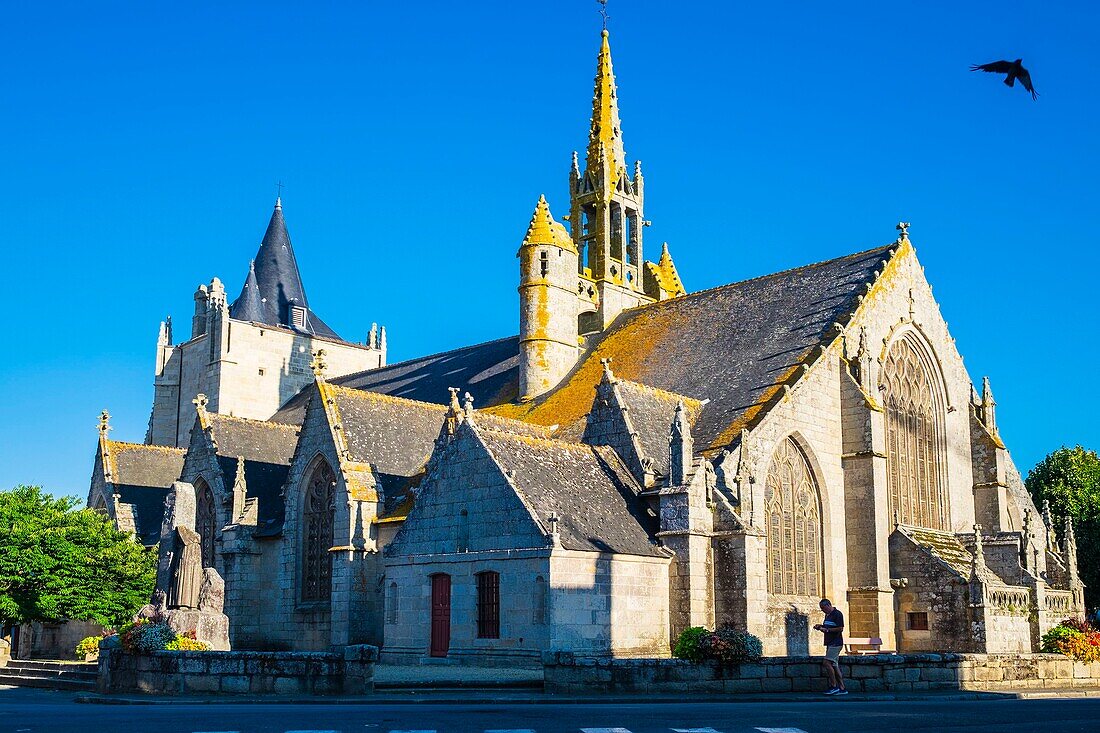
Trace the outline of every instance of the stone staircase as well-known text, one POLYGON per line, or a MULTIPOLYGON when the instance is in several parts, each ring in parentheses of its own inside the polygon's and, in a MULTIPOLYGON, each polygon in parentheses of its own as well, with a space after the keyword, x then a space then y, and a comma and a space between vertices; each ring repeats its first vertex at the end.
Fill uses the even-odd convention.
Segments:
POLYGON ((95 691, 97 663, 93 663, 33 660, 22 660, 10 659, 5 666, 0 667, 0 686, 6 685, 77 691, 95 691))

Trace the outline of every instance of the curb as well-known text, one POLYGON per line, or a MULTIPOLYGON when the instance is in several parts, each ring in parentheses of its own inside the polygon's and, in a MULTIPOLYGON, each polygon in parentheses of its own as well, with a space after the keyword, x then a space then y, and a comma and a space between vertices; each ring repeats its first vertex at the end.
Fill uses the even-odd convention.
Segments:
MULTIPOLYGON (((505 696, 471 690, 475 694, 430 696, 420 690, 412 691, 403 696, 388 694, 358 697, 306 697, 302 698, 233 696, 125 697, 95 694, 82 694, 74 697, 75 703, 106 705, 144 705, 217 704, 236 705, 248 704, 349 705, 402 705, 406 704, 475 705, 544 705, 603 704, 607 705, 684 703, 683 697, 624 696, 558 697, 550 694, 505 696)), ((692 703, 770 703, 847 704, 876 702, 963 701, 991 701, 1070 698, 1100 698, 1100 691, 1066 690, 1044 691, 985 692, 980 691, 934 694, 887 694, 863 695, 853 694, 843 698, 829 698, 818 696, 772 694, 768 695, 702 696, 692 698, 692 703)))

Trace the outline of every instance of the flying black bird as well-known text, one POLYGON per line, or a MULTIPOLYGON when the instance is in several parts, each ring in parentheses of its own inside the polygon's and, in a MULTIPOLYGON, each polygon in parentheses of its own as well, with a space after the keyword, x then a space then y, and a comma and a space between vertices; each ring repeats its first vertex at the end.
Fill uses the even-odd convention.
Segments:
POLYGON ((1034 89, 1029 71, 1022 64, 1022 58, 1014 61, 1001 60, 980 65, 971 65, 971 71, 981 71, 989 73, 1007 74, 1004 83, 1012 88, 1017 78, 1026 90, 1031 93, 1033 99, 1037 99, 1038 94, 1034 89))

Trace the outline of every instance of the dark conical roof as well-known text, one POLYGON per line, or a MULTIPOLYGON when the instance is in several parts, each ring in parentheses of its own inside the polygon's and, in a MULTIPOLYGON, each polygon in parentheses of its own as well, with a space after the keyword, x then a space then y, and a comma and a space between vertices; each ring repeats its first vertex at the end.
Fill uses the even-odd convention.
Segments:
POLYGON ((240 295, 231 308, 230 314, 234 319, 258 322, 266 322, 264 303, 260 293, 254 264, 252 260, 249 268, 249 272, 240 295))
POLYGON ((339 338, 317 315, 310 310, 282 211, 281 200, 277 199, 270 221, 240 296, 230 307, 229 316, 235 319, 290 327, 290 304, 307 307, 307 319, 303 330, 309 333, 339 338))

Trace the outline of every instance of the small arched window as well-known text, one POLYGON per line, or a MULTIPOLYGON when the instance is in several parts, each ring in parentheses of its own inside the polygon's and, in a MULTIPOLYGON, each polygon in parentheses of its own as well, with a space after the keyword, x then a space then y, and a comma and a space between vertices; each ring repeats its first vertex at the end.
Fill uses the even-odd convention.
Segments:
POLYGON ((462 509, 458 518, 457 537, 457 552, 469 552, 469 518, 467 509, 462 509))
POLYGON ((535 577, 535 583, 533 603, 533 615, 532 620, 535 625, 544 625, 548 623, 549 590, 548 585, 544 577, 540 575, 535 577))
POLYGON ((541 250, 539 255, 540 265, 540 275, 543 277, 548 276, 550 268, 548 252, 544 250, 541 250))
POLYGON ((301 597, 303 602, 325 602, 330 600, 332 581, 332 555, 330 549, 334 543, 335 476, 327 462, 321 458, 309 475, 303 500, 302 523, 302 550, 301 597))
POLYGON ((822 591, 822 551, 820 502, 818 490, 807 460, 792 438, 788 437, 779 443, 773 454, 768 471, 765 492, 767 523, 768 587, 771 594, 820 597, 822 591))
POLYGON ((391 624, 396 624, 398 620, 398 585, 395 581, 391 581, 387 587, 385 601, 386 623, 391 624))
POLYGON ((203 567, 215 568, 215 555, 217 524, 217 515, 214 496, 210 487, 204 479, 200 478, 195 482, 196 510, 195 530, 200 536, 200 542, 202 562, 203 567))
POLYGON ((891 516, 902 524, 935 529, 950 529, 948 498, 944 478, 943 419, 940 398, 929 368, 910 336, 897 339, 888 352, 882 375, 886 422, 888 482, 891 516))

